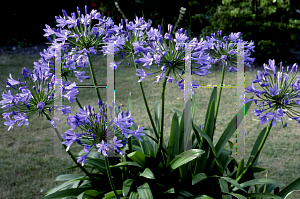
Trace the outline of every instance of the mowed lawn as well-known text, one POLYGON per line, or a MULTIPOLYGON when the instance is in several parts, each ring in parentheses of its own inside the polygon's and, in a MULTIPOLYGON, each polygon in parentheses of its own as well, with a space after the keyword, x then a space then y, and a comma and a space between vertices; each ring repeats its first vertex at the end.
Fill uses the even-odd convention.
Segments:
MULTIPOLYGON (((60 142, 54 134, 54 130, 47 119, 36 116, 29 119, 29 125, 19 127, 15 125, 9 132, 4 124, 5 119, 1 118, 0 127, 1 131, 0 150, 0 198, 39 198, 48 190, 63 182, 53 182, 58 175, 69 173, 83 173, 76 169, 70 170, 66 168, 75 165, 62 149, 64 156, 60 157, 54 152, 54 142, 60 142)), ((284 120, 288 125, 284 129, 280 122, 271 131, 260 155, 257 167, 268 168, 263 172, 256 174, 256 178, 266 178, 266 172, 268 172, 267 178, 279 181, 287 185, 299 177, 300 164, 299 160, 300 148, 300 135, 299 124, 295 121, 290 121, 285 115, 284 120)), ((144 103, 136 72, 132 61, 128 58, 115 70, 115 93, 116 105, 120 105, 122 110, 127 111, 128 97, 131 91, 132 106, 131 115, 138 126, 152 128, 144 103)), ((0 88, 1 94, 6 90, 14 90, 6 87, 6 82, 10 72, 14 79, 23 79, 21 72, 23 67, 27 67, 31 72, 33 68, 33 62, 37 62, 40 56, 0 55, 0 88)), ((238 96, 235 88, 223 88, 221 100, 214 139, 218 139, 237 112, 238 96)), ((171 120, 173 116, 172 107, 183 112, 184 98, 184 93, 180 91, 174 79, 173 84, 167 84, 165 96, 164 137, 168 145, 171 120)), ((247 161, 257 137, 261 131, 267 124, 260 124, 258 117, 253 114, 256 107, 254 101, 241 125, 244 125, 245 133, 245 163, 247 161)), ((162 82, 153 84, 160 72, 145 78, 142 82, 150 110, 154 120, 154 109, 155 101, 161 102, 162 82)), ((203 124, 212 88, 198 88, 194 90, 196 103, 194 123, 198 125, 203 124)), ((210 69, 211 73, 206 78, 193 75, 192 79, 202 86, 211 85, 221 85, 221 65, 210 69)), ((92 105, 97 110, 98 104, 97 95, 94 88, 78 88, 79 92, 77 97, 83 106, 92 105)), ((98 85, 106 85, 106 60, 100 56, 93 55, 92 58, 98 85)), ((229 73, 226 68, 224 84, 229 86, 236 85, 237 72, 229 73)), ((245 65, 245 86, 251 86, 257 70, 250 70, 245 65)), ((77 85, 92 85, 92 79, 80 82, 75 78, 70 78, 71 83, 75 81, 77 85)), ((78 112, 78 105, 64 100, 62 104, 73 106, 72 115, 78 112)), ((149 70, 143 66, 144 72, 151 73, 161 71, 157 66, 151 66, 149 70)), ((63 116, 61 134, 70 128, 66 123, 67 116, 63 116)), ((106 89, 101 87, 100 92, 102 98, 106 100, 106 89)), ((300 194, 294 193, 290 198, 300 198, 300 194)), ((235 144, 235 134, 230 140, 235 144)), ((90 71, 85 69, 86 75, 90 75, 90 71)), ((78 147, 72 150, 78 151, 83 148, 78 147)), ((250 98, 252 94, 246 93, 246 97, 250 98)), ((229 144, 224 147, 229 150, 229 144)), ((4 109, 0 109, 1 116, 4 109)), ((115 57, 118 62, 121 58, 115 57)))

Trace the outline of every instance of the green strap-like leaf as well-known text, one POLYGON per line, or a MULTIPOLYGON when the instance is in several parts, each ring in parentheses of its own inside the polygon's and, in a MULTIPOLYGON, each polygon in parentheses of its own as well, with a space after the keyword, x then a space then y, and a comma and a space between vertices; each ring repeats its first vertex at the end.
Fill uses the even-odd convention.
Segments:
POLYGON ((102 191, 100 192, 96 190, 88 190, 84 192, 83 195, 84 198, 94 198, 98 197, 104 193, 106 192, 102 191))
MULTIPOLYGON (((220 178, 219 177, 219 181, 222 193, 223 192, 229 192, 228 185, 228 184, 224 179, 220 178)), ((222 199, 231 199, 233 198, 229 195, 226 195, 222 194, 222 199)))
POLYGON ((122 162, 115 165, 110 165, 110 168, 121 167, 131 166, 135 166, 142 167, 140 165, 135 162, 125 161, 127 162, 122 162))
POLYGON ((123 196, 126 197, 127 197, 128 194, 130 190, 130 188, 134 180, 135 179, 128 179, 124 181, 123 184, 122 191, 123 189, 123 196))
MULTIPOLYGON (((231 121, 228 125, 219 139, 217 144, 215 148, 217 153, 217 156, 219 156, 224 147, 229 140, 232 136, 235 131, 236 133, 236 129, 240 124, 241 122, 244 117, 244 113, 246 115, 252 103, 252 101, 245 103, 245 111, 243 106, 240 110, 239 110, 237 114, 231 121), (238 118, 238 121, 236 121, 236 118, 238 118)), ((212 166, 213 166, 215 159, 213 159, 211 165, 212 166)), ((252 97, 249 99, 253 99, 253 95, 252 97)), ((212 168, 213 167, 211 167, 210 172, 212 168)))
POLYGON ((69 188, 73 185, 74 181, 72 180, 65 182, 62 184, 48 191, 44 194, 44 196, 52 194, 60 190, 65 190, 63 189, 69 188))
POLYGON ((300 178, 297 179, 287 186, 276 195, 283 197, 284 197, 289 193, 295 190, 300 190, 300 178))
POLYGON ((129 199, 140 199, 139 194, 136 192, 131 192, 129 196, 129 199))
POLYGON ((178 156, 173 159, 170 163, 168 167, 170 172, 169 173, 169 174, 174 170, 179 167, 193 160, 198 157, 202 154, 205 153, 203 150, 197 149, 193 149, 186 151, 182 153, 178 156))
POLYGON ((230 183, 239 189, 245 192, 246 193, 248 192, 246 191, 245 191, 237 181, 231 178, 227 177, 220 177, 230 183))
POLYGON ((234 196, 239 199, 246 199, 248 198, 244 196, 239 194, 226 192, 221 192, 227 194, 234 196))
MULTIPOLYGON (((104 199, 115 199, 116 197, 114 193, 114 191, 112 191, 106 194, 105 195, 104 199)), ((121 190, 116 190, 118 196, 123 196, 123 191, 121 190)))
POLYGON ((210 147, 215 148, 213 147, 212 138, 213 132, 215 108, 215 102, 213 99, 212 102, 210 104, 209 112, 205 121, 204 132, 204 133, 196 126, 193 127, 194 131, 196 131, 200 133, 202 137, 206 138, 204 139, 200 147, 201 150, 202 148, 205 152, 205 154, 200 158, 196 160, 196 167, 194 171, 194 175, 198 173, 200 173, 205 172, 205 168, 207 168, 208 170, 209 163, 207 163, 207 159, 210 154, 210 147))
POLYGON ((178 114, 174 113, 173 118, 171 124, 170 136, 169 138, 168 149, 167 166, 168 166, 171 161, 176 157, 174 156, 179 154, 179 127, 177 115, 178 114))
MULTIPOLYGON (((255 143, 251 152, 251 156, 248 158, 247 167, 250 163, 250 162, 257 151, 262 141, 267 129, 267 127, 265 127, 261 132, 257 138, 257 139, 255 143)), ((260 153, 259 155, 258 153, 258 155, 252 166, 256 166, 259 158, 260 153)))
POLYGON ((214 199, 212 197, 205 195, 197 195, 199 196, 194 196, 190 198, 192 199, 214 199))
POLYGON ((50 194, 42 198, 45 199, 56 199, 68 197, 74 196, 78 196, 79 195, 83 192, 91 188, 72 188, 70 189, 64 190, 55 192, 55 193, 50 194))
POLYGON ((56 178, 55 181, 61 181, 72 180, 83 177, 86 175, 82 175, 70 174, 63 174, 65 175, 61 175, 56 178))
POLYGON ((238 169, 236 175, 236 180, 244 170, 244 159, 243 159, 240 161, 240 165, 239 163, 238 169))
MULTIPOLYGON (((278 181, 277 181, 270 179, 252 179, 254 180, 247 181, 240 184, 240 185, 242 188, 254 185, 263 184, 274 184, 278 186, 284 186, 284 184, 278 181)), ((237 191, 239 189, 235 187, 234 189, 233 187, 233 191, 237 191)))
MULTIPOLYGON (((200 128, 194 125, 193 126, 194 131, 196 131, 200 133, 202 137, 206 140, 210 147, 212 151, 215 158, 215 160, 217 160, 218 169, 221 174, 223 172, 223 168, 221 164, 219 159, 218 159, 215 147, 214 147, 212 142, 208 135, 206 134, 202 131, 201 130, 200 128)), ((193 174, 197 174, 197 171, 199 170, 195 169, 196 172, 193 174)), ((197 166, 197 164, 200 158, 199 158, 196 164, 196 168, 197 166)))
POLYGON ((199 182, 207 178, 206 174, 204 173, 199 173, 196 175, 195 176, 192 180, 192 185, 194 185, 199 182))
POLYGON ((165 193, 175 193, 175 192, 174 188, 170 188, 170 189, 164 192, 165 193))
POLYGON ((146 183, 145 183, 139 187, 137 189, 138 193, 140 197, 140 198, 147 199, 153 199, 153 196, 149 185, 147 181, 146 183))
POLYGON ((149 168, 145 168, 145 170, 143 171, 144 172, 139 175, 142 176, 146 178, 153 179, 155 179, 155 177, 153 173, 149 168))
POLYGON ((260 197, 268 198, 269 199, 269 198, 272 199, 270 198, 277 199, 282 199, 284 198, 273 194, 265 193, 250 193, 252 194, 248 194, 247 197, 247 198, 260 197))
POLYGON ((128 153, 128 157, 132 159, 132 160, 138 164, 143 168, 145 168, 145 163, 146 165, 145 158, 146 157, 150 157, 146 155, 139 151, 135 151, 133 152, 129 154, 128 153))

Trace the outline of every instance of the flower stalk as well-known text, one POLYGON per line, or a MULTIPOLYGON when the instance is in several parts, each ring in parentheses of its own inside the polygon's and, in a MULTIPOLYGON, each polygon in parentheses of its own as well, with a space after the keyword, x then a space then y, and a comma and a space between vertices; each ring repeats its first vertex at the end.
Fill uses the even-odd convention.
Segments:
POLYGON ((98 85, 96 80, 94 71, 90 55, 91 54, 87 53, 89 61, 90 69, 92 76, 93 82, 97 93, 98 99, 100 99, 102 101, 99 90, 98 89, 97 85, 98 85))
MULTIPOLYGON (((236 180, 236 182, 239 182, 253 164, 257 158, 267 138, 272 126, 272 124, 273 118, 270 122, 265 134, 261 143, 258 149, 255 154, 251 160, 249 164, 236 180)), ((277 108, 277 106, 276 106, 273 111, 273 115, 274 113, 277 108)), ((231 189, 234 186, 230 186, 231 189)))
MULTIPOLYGON (((142 93, 143 97, 147 112, 150 119, 151 124, 157 138, 158 138, 158 134, 154 124, 154 122, 151 114, 149 108, 145 95, 142 83, 142 81, 140 82, 139 83, 142 93)), ((132 58, 135 68, 138 69, 136 64, 134 60, 135 60, 135 57, 133 53, 131 51, 132 57, 132 58)), ((139 77, 138 77, 139 79, 141 78, 139 77)))
MULTIPOLYGON (((161 101, 162 106, 161 109, 161 126, 160 137, 159 141, 160 141, 158 152, 159 151, 163 149, 163 133, 164 117, 164 104, 165 98, 164 100, 165 95, 165 91, 167 80, 167 78, 164 78, 163 87, 162 86, 161 101)), ((164 168, 166 163, 166 162, 164 154, 162 154, 162 156, 164 160, 164 168)), ((171 71, 171 69, 167 69, 169 70, 167 71, 166 76, 168 76, 171 71)))

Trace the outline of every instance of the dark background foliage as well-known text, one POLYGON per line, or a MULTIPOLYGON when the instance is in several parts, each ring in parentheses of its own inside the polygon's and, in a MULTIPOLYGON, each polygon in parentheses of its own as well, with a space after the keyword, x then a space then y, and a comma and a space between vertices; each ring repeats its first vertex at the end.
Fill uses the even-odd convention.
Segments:
MULTIPOLYGON (((174 26, 179 16, 180 7, 186 7, 186 12, 178 26, 188 30, 189 37, 200 37, 210 36, 210 33, 222 30, 224 35, 228 35, 232 32, 242 32, 242 36, 245 41, 254 41, 255 46, 255 52, 252 56, 256 58, 256 62, 265 62, 270 58, 282 61, 286 64, 298 61, 296 52, 300 52, 300 0, 294 0, 200 0, 191 0, 187 1, 175 0, 137 0, 133 1, 125 0, 117 0, 121 9, 124 13, 127 19, 134 20, 135 16, 139 17, 144 16, 145 20, 152 19, 152 27, 157 27, 161 23, 163 31, 167 29, 167 25, 170 23, 174 26)), ((69 14, 76 11, 77 5, 84 14, 84 5, 88 5, 88 13, 94 8, 98 10, 103 15, 112 17, 116 25, 120 23, 122 16, 115 6, 114 1, 108 0, 72 0, 59 1, 56 0, 52 1, 5 1, 2 5, 2 17, 1 34, 4 39, 0 40, 0 46, 6 45, 23 47, 38 43, 44 43, 49 41, 43 36, 46 23, 52 28, 56 26, 55 16, 62 15, 62 8, 69 14)))

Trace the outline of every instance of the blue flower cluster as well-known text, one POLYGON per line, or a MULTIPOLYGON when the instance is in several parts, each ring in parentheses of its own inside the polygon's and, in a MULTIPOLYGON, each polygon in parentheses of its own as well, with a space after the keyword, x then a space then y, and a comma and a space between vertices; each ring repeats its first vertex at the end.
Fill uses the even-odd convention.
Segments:
MULTIPOLYGON (((78 114, 76 111, 75 116, 71 115, 68 116, 67 123, 71 128, 64 133, 66 134, 62 136, 66 141, 62 142, 62 144, 67 145, 67 152, 71 145, 76 142, 81 145, 82 141, 82 138, 89 140, 89 144, 84 143, 84 149, 85 155, 78 157, 78 162, 82 162, 82 165, 84 165, 85 160, 88 155, 93 147, 98 147, 98 152, 104 154, 102 155, 107 156, 108 146, 106 138, 107 125, 106 127, 107 117, 106 112, 107 104, 98 100, 99 113, 95 113, 95 108, 88 105, 88 108, 84 107, 83 111, 80 107, 78 114), (71 131, 80 128, 83 133, 75 133, 71 131)), ((142 141, 141 136, 146 135, 140 132, 144 129, 138 127, 138 129, 134 131, 129 128, 134 124, 134 119, 128 110, 125 116, 122 111, 114 120, 114 128, 114 130, 116 125, 121 131, 123 135, 126 139, 118 140, 116 135, 110 143, 119 155, 124 155, 124 152, 118 149, 124 146, 129 134, 133 136, 142 141)), ((114 106, 114 102, 112 107, 109 107, 111 110, 114 106)))
MULTIPOLYGON (((3 92, 2 96, 3 100, 0 101, 0 105, 4 105, 1 108, 5 109, 3 114, 3 118, 7 120, 3 123, 7 126, 9 126, 8 131, 18 122, 18 126, 24 125, 29 125, 28 118, 37 112, 48 115, 51 113, 51 109, 53 105, 54 101, 54 92, 55 74, 48 72, 50 71, 49 67, 44 67, 36 64, 35 69, 31 72, 26 68, 24 66, 22 73, 25 82, 21 82, 20 77, 17 82, 10 73, 7 82, 7 87, 10 87, 17 92, 14 96, 11 91, 5 91, 6 93, 3 92), (50 82, 45 82, 50 79, 50 82), (49 112, 49 114, 46 111, 47 109, 49 112)), ((75 95, 79 93, 76 87, 76 84, 74 83, 70 85, 70 82, 63 82, 64 89, 62 89, 63 95, 62 94, 63 99, 67 99, 71 102, 75 102, 75 95)))
POLYGON ((214 51, 216 55, 211 54, 210 56, 213 58, 212 63, 214 64, 220 61, 224 63, 230 67, 227 67, 230 73, 234 70, 237 71, 239 70, 236 68, 237 62, 237 43, 241 43, 242 42, 245 44, 244 49, 244 63, 250 68, 251 68, 250 64, 254 63, 255 58, 249 58, 251 51, 254 52, 254 47, 256 47, 252 45, 255 43, 251 41, 250 43, 243 41, 242 37, 239 36, 241 36, 241 32, 235 33, 231 33, 228 37, 226 36, 220 39, 221 35, 222 35, 222 31, 218 31, 217 36, 217 38, 215 33, 211 33, 211 37, 207 36, 206 35, 207 42, 206 44, 210 50, 214 50, 214 51))
MULTIPOLYGON (((257 75, 254 76, 257 77, 253 80, 252 85, 245 88, 245 92, 249 93, 253 93, 260 99, 252 99, 244 98, 245 102, 254 101, 260 108, 254 110, 254 115, 259 117, 260 121, 260 124, 266 123, 272 120, 272 124, 274 128, 276 125, 276 121, 281 122, 280 118, 286 114, 288 117, 297 121, 300 123, 300 117, 296 117, 300 113, 293 108, 300 106, 300 102, 295 99, 300 98, 300 76, 296 77, 296 73, 299 66, 295 63, 292 67, 290 71, 288 66, 286 71, 290 73, 284 73, 284 68, 281 61, 279 68, 281 70, 277 73, 276 70, 275 60, 269 60, 269 65, 264 64, 264 72, 257 71, 257 75), (255 83, 258 83, 263 90, 259 90, 255 88, 255 83), (270 106, 264 110, 264 104, 270 106), (268 71, 272 71, 274 75, 270 75, 268 71), (261 102, 260 104, 257 104, 257 100, 261 102), (266 113, 262 112, 266 111, 266 113), (271 111, 274 110, 274 112, 271 111)), ((286 127, 287 123, 283 126, 286 127)))

